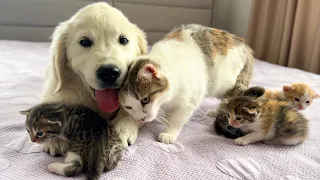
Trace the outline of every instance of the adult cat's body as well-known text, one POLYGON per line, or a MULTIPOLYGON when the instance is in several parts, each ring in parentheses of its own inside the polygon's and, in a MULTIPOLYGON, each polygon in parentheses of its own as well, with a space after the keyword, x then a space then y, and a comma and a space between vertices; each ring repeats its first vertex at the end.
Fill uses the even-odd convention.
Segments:
POLYGON ((244 44, 243 40, 227 32, 194 24, 180 26, 171 32, 165 38, 154 45, 149 55, 140 57, 130 66, 128 76, 120 92, 120 103, 126 111, 132 115, 136 121, 147 122, 151 121, 158 117, 166 124, 166 130, 159 135, 159 141, 166 143, 171 143, 175 142, 183 126, 189 119, 206 95, 211 97, 224 98, 229 96, 241 94, 247 87, 250 81, 254 61, 251 50, 248 46, 244 44), (164 117, 160 117, 162 112, 159 111, 164 111, 164 117))
POLYGON ((108 121, 101 117, 96 113, 84 106, 80 105, 67 105, 59 103, 44 103, 32 108, 31 110, 20 112, 27 115, 26 125, 31 139, 33 142, 42 143, 54 140, 58 138, 66 140, 70 146, 67 151, 66 157, 63 163, 52 163, 48 165, 48 168, 51 172, 66 176, 74 176, 82 171, 86 172, 87 178, 91 180, 99 178, 102 172, 109 171, 115 168, 122 155, 123 146, 121 141, 115 131, 114 127, 108 124, 108 121))

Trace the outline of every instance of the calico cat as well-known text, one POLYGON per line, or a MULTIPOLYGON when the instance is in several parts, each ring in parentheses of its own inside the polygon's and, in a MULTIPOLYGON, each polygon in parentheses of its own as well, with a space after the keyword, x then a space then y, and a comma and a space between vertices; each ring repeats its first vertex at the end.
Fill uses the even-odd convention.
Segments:
MULTIPOLYGON (((243 136, 247 133, 245 133, 240 129, 232 127, 228 122, 228 110, 226 106, 227 102, 226 100, 222 100, 218 107, 218 108, 211 110, 207 112, 207 115, 211 117, 215 117, 215 120, 213 124, 213 130, 219 135, 223 135, 228 138, 235 139, 243 136)), ((249 88, 243 92, 243 96, 255 97, 256 98, 263 96, 265 92, 264 88, 259 86, 255 86, 249 88)))
POLYGON ((136 121, 143 122, 149 122, 155 119, 162 122, 166 127, 165 131, 159 134, 158 141, 165 143, 171 143, 175 142, 185 123, 187 123, 193 113, 206 96, 221 98, 237 95, 241 95, 247 88, 251 78, 252 71, 254 60, 251 49, 246 45, 242 39, 225 31, 194 24, 188 24, 174 29, 162 40, 156 43, 148 56, 140 56, 131 65, 127 77, 119 93, 119 101, 124 110, 128 112, 136 121))
POLYGON ((308 132, 308 120, 287 102, 264 98, 256 98, 245 96, 240 96, 229 99, 225 104, 229 114, 227 114, 229 124, 235 128, 239 128, 247 134, 234 140, 237 145, 245 145, 256 142, 261 141, 267 144, 295 145, 301 143, 306 139, 308 132))
POLYGON ((90 180, 99 179, 102 173, 114 169, 117 165, 122 156, 123 145, 115 131, 114 127, 108 124, 106 120, 93 111, 86 107, 81 105, 69 105, 54 103, 45 103, 34 107, 27 111, 22 111, 19 113, 27 115, 26 127, 32 141, 37 143, 41 143, 52 140, 56 138, 60 138, 68 141, 70 146, 65 158, 64 163, 52 163, 47 166, 50 172, 66 176, 74 176, 82 171, 86 172, 87 179, 90 180))
POLYGON ((303 110, 310 106, 313 100, 317 98, 320 98, 320 95, 310 88, 307 84, 303 83, 295 83, 291 85, 284 85, 281 91, 272 91, 270 90, 266 91, 265 95, 263 95, 267 98, 281 100, 290 102, 295 108, 299 110, 303 110))

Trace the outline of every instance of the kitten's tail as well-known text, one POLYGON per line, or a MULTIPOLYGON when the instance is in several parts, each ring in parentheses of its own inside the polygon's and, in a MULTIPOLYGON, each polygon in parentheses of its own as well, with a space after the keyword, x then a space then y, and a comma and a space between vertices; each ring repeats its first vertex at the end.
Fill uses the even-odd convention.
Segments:
POLYGON ((102 152, 97 151, 93 151, 90 159, 91 163, 89 162, 87 167, 86 174, 86 179, 89 180, 98 180, 100 177, 102 173, 103 169, 103 157, 101 155, 102 152))

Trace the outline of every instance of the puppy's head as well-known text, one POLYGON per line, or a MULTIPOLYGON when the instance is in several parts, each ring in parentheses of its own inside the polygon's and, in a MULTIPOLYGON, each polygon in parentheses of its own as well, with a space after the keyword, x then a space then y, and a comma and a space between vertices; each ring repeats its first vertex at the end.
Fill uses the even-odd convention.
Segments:
POLYGON ((121 86, 127 72, 127 68, 131 61, 136 56, 146 54, 147 50, 147 44, 144 32, 135 25, 131 23, 121 12, 105 3, 100 2, 89 5, 81 9, 73 16, 68 20, 60 24, 55 30, 51 48, 53 57, 54 67, 58 80, 57 92, 64 86, 64 69, 69 68, 80 76, 92 95, 96 94, 96 98, 102 110, 109 111, 115 110, 117 104, 113 104, 113 107, 102 107, 101 103, 110 104, 117 99, 115 91, 121 86))

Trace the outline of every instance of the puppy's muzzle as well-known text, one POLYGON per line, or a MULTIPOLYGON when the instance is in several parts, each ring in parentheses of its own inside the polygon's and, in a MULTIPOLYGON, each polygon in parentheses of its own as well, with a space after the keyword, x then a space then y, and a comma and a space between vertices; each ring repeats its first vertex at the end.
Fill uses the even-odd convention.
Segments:
POLYGON ((120 69, 117 67, 113 65, 105 65, 107 66, 102 66, 98 68, 97 73, 97 77, 100 81, 101 82, 100 85, 101 88, 113 88, 117 86, 117 80, 120 76, 120 69))

